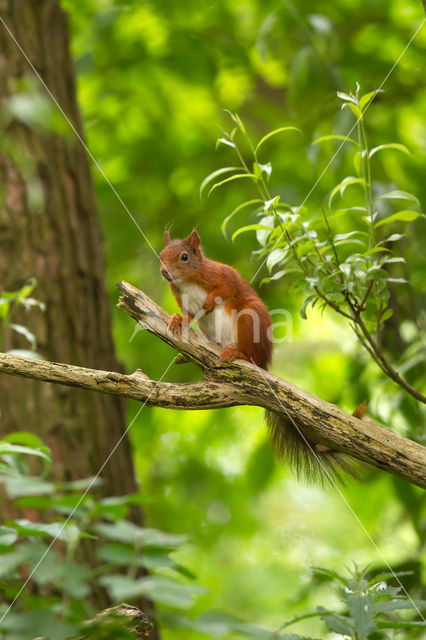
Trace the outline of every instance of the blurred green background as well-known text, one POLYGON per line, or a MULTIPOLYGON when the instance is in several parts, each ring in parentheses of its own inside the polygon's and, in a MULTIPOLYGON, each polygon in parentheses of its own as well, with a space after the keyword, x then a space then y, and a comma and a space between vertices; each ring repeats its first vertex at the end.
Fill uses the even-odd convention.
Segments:
MULTIPOLYGON (((215 141, 231 123, 225 109, 239 112, 254 139, 279 126, 295 125, 304 131, 272 139, 262 152, 264 162, 272 161, 274 190, 294 206, 302 203, 337 147, 310 147, 317 136, 349 130, 354 118, 341 108, 335 92, 354 90, 358 81, 364 93, 380 86, 425 16, 420 0, 334 0, 314 1, 225 0, 202 2, 88 0, 84 3, 62 1, 70 17, 73 53, 78 75, 78 96, 91 152, 157 252, 161 249, 164 226, 173 222, 172 235, 180 237, 197 225, 207 256, 234 266, 249 280, 259 267, 250 254, 257 248, 255 237, 245 233, 231 245, 220 232, 221 221, 242 201, 258 196, 243 182, 227 185, 204 200, 199 197, 200 182, 213 170, 236 163, 229 149, 222 146, 215 152, 215 141)), ((146 524, 171 532, 188 533, 192 541, 179 552, 179 559, 197 574, 198 582, 210 590, 198 600, 198 609, 221 608, 272 629, 293 615, 336 603, 326 586, 312 580, 313 565, 339 569, 351 564, 413 568, 416 574, 406 582, 419 596, 425 568, 425 505, 422 492, 385 473, 368 471, 364 485, 350 485, 340 490, 307 487, 295 481, 271 456, 261 409, 243 408, 206 412, 180 412, 145 408, 130 430, 142 489, 147 495, 146 524)), ((292 339, 276 346, 273 372, 349 412, 364 399, 369 402, 369 415, 396 431, 425 443, 424 417, 416 402, 386 378, 358 345, 348 326, 331 312, 310 311, 307 321, 299 317, 301 293, 282 280, 262 287, 261 294, 270 308, 287 308, 293 316, 292 339)), ((174 356, 173 350, 141 331, 131 340, 134 323, 114 306, 118 298, 114 283, 124 279, 141 288, 172 313, 177 306, 159 274, 157 258, 100 172, 94 168, 98 206, 104 232, 108 281, 118 354, 128 372, 139 367, 158 380, 174 356)), ((376 179, 388 187, 408 190, 426 203, 426 30, 424 26, 389 76, 367 119, 371 146, 393 141, 405 144, 413 152, 410 158, 394 153, 383 155, 376 167, 376 179)), ((424 320, 426 224, 420 220, 405 251, 412 284, 401 293, 401 333, 408 346, 424 320)), ((308 203, 325 203, 332 187, 346 174, 347 158, 342 150, 309 197, 308 203)), ((179 381, 194 379, 199 373, 188 366, 172 366, 165 379, 179 381)), ((164 630, 164 638, 196 638, 197 633, 164 630)), ((319 634, 317 623, 306 621, 305 631, 319 634)), ((129 403, 129 420, 139 407, 129 403)), ((247 222, 242 211, 235 225, 247 222)))

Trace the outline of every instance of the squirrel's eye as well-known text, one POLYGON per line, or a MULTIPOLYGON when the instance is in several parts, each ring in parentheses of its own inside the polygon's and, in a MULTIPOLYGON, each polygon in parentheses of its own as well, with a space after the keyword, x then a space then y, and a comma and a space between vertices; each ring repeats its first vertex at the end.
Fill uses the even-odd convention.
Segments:
POLYGON ((181 254, 181 260, 184 261, 188 261, 189 257, 189 255, 185 252, 181 254))

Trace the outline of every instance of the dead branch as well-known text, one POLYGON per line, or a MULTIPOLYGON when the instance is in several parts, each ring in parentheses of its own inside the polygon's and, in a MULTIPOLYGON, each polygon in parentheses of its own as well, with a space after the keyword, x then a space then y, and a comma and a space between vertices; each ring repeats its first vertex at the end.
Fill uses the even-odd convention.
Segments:
POLYGON ((166 329, 170 316, 144 293, 124 281, 119 287, 122 293, 118 306, 137 321, 144 328, 176 349, 185 358, 200 367, 204 375, 202 380, 190 383, 155 382, 139 370, 131 375, 83 368, 71 365, 24 358, 10 354, 0 354, 0 373, 26 377, 43 381, 75 386, 93 391, 133 398, 148 405, 176 409, 211 409, 241 405, 254 405, 285 413, 306 431, 326 446, 343 452, 356 459, 382 469, 426 489, 426 448, 385 428, 368 418, 359 419, 279 378, 246 362, 223 364, 218 360, 219 348, 191 329, 185 339, 176 337, 166 329))

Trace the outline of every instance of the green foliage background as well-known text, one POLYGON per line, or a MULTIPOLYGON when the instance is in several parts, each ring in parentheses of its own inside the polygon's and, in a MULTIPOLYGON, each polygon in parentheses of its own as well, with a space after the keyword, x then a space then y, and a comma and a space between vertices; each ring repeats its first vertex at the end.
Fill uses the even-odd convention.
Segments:
MULTIPOLYGON (((72 27, 72 49, 78 73, 78 94, 86 128, 88 146, 126 206, 122 206, 103 176, 94 168, 98 204, 105 236, 109 288, 119 355, 129 372, 139 367, 158 380, 175 354, 170 348, 140 331, 131 341, 133 322, 113 307, 118 297, 114 284, 124 278, 142 289, 172 312, 177 308, 159 274, 157 258, 124 209, 129 209, 157 252, 161 249, 164 226, 173 221, 173 234, 181 237, 197 225, 207 256, 233 265, 249 280, 259 267, 250 254, 257 246, 254 236, 243 234, 233 245, 220 234, 221 221, 241 202, 256 196, 248 184, 229 185, 200 201, 199 185, 208 173, 231 164, 227 148, 214 149, 221 127, 230 128, 225 108, 238 112, 255 138, 279 126, 295 125, 304 132, 272 140, 265 150, 265 161, 272 160, 274 182, 284 200, 298 206, 304 199, 337 148, 331 141, 326 149, 310 147, 313 138, 351 128, 351 114, 342 111, 335 92, 353 90, 357 80, 365 92, 379 87, 424 17, 421 1, 349 0, 298 1, 222 0, 210 3, 195 2, 86 0, 85 4, 64 0, 72 27)), ((272 460, 261 410, 241 408, 210 412, 177 412, 145 408, 131 430, 140 482, 147 499, 145 508, 147 525, 175 533, 188 533, 192 542, 179 551, 179 558, 210 591, 198 600, 199 611, 216 606, 270 628, 317 605, 335 606, 335 597, 323 583, 312 580, 313 564, 338 569, 353 562, 386 568, 384 558, 395 568, 416 571, 406 582, 420 597, 425 565, 425 510, 422 492, 384 473, 368 472, 366 484, 326 490, 302 486, 272 460)), ((361 400, 368 400, 370 415, 391 428, 425 443, 424 419, 415 401, 386 379, 358 345, 348 327, 331 312, 310 311, 306 321, 299 318, 301 293, 283 279, 262 288, 262 296, 271 308, 286 307, 293 315, 293 340, 276 346, 273 371, 324 399, 352 411, 361 400)), ((376 171, 382 184, 414 193, 424 205, 426 201, 426 76, 425 72, 426 30, 424 26, 384 84, 384 92, 369 113, 369 134, 372 147, 390 141, 403 143, 413 152, 410 158, 390 152, 382 157, 376 171)), ((402 339, 408 344, 424 325, 426 225, 422 219, 406 226, 413 234, 404 251, 410 267, 410 285, 397 290, 402 339)), ((346 173, 345 152, 339 154, 309 197, 309 203, 325 203, 332 188, 346 173)), ((165 379, 183 381, 196 377, 198 372, 187 366, 170 368, 165 379)), ((164 638, 197 638, 196 632, 164 631, 164 638)), ((305 632, 318 633, 317 622, 306 620, 305 632)), ((387 349, 397 351, 391 327, 387 349)), ((336 232, 348 231, 343 221, 337 222, 336 232)), ((139 408, 130 404, 129 417, 139 408)))

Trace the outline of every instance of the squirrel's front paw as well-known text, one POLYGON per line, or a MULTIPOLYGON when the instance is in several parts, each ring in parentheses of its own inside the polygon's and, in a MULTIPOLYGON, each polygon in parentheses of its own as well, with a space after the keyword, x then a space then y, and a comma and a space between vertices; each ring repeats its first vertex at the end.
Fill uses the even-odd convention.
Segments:
POLYGON ((168 330, 174 335, 178 337, 182 334, 182 322, 183 320, 181 316, 177 313, 175 313, 172 317, 168 325, 168 330))
POLYGON ((221 297, 217 296, 213 298, 210 296, 208 296, 203 305, 203 310, 207 313, 212 313, 216 307, 216 306, 221 304, 223 301, 221 297))
POLYGON ((202 308, 205 312, 206 313, 212 313, 216 306, 215 301, 207 301, 207 299, 202 308))
POLYGON ((247 360, 248 358, 244 354, 233 347, 229 346, 222 350, 219 357, 221 362, 230 363, 237 359, 242 359, 247 360))

